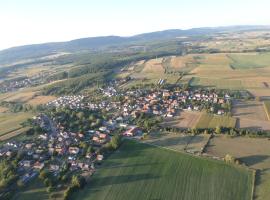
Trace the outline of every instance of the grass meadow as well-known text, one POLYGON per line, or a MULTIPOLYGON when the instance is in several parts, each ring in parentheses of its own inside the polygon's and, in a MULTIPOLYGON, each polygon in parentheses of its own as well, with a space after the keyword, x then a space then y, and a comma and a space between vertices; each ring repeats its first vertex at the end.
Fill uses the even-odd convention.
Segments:
POLYGON ((228 116, 222 116, 205 113, 203 113, 200 118, 196 126, 196 128, 211 128, 222 127, 226 127, 230 128, 231 127, 235 127, 236 125, 236 119, 232 117, 228 116))
POLYGON ((97 171, 92 178, 90 182, 85 188, 74 195, 71 199, 90 200, 118 200, 157 199, 173 199, 206 200, 226 200, 230 199, 241 200, 250 200, 252 195, 252 189, 253 177, 251 171, 245 168, 232 166, 219 161, 204 159, 160 148, 145 144, 138 143, 134 141, 125 141, 119 149, 102 163, 101 167, 97 171))

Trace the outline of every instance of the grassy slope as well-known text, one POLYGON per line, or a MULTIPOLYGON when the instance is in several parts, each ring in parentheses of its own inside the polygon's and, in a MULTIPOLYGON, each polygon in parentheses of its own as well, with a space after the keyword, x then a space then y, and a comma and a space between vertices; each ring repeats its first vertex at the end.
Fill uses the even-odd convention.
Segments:
POLYGON ((84 190, 79 192, 73 199, 88 200, 96 199, 101 200, 123 200, 127 199, 131 200, 144 199, 162 199, 215 200, 226 200, 230 199, 239 200, 243 199, 251 200, 252 174, 244 168, 237 168, 218 161, 212 161, 204 159, 192 157, 188 155, 178 153, 173 151, 165 150, 155 147, 130 141, 126 141, 121 148, 103 163, 101 168, 98 169, 92 180, 84 190))
POLYGON ((217 126, 224 127, 235 127, 236 123, 236 119, 228 116, 219 116, 206 113, 203 113, 200 118, 196 126, 196 128, 216 128, 217 126))

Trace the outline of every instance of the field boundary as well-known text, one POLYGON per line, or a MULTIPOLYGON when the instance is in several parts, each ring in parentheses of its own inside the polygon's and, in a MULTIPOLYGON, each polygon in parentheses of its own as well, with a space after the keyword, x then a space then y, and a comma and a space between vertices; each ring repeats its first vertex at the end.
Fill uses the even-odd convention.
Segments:
POLYGON ((266 105, 266 101, 264 101, 263 104, 265 106, 263 106, 267 116, 267 117, 270 122, 270 114, 268 109, 266 105))
POLYGON ((253 175, 252 173, 253 177, 253 182, 251 192, 252 192, 251 195, 251 200, 254 200, 255 198, 254 194, 255 195, 256 178, 258 171, 255 169, 250 168, 251 171, 252 169, 253 175))

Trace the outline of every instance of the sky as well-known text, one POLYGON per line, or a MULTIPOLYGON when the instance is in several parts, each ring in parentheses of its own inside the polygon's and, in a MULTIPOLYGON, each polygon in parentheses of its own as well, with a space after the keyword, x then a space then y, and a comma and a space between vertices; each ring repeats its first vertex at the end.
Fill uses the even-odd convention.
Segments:
POLYGON ((129 36, 141 33, 170 29, 187 29, 197 27, 209 27, 235 25, 270 25, 270 0, 0 0, 0 49, 29 44, 62 41, 86 37, 112 35, 129 36))

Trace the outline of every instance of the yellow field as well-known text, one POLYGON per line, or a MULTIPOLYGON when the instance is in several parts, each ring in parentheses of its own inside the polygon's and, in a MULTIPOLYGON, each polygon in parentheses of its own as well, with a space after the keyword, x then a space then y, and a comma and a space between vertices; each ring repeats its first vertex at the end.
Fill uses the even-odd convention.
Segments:
POLYGON ((189 63, 194 63, 196 62, 194 58, 194 55, 185 55, 187 56, 182 56, 172 57, 170 61, 170 64, 173 69, 177 70, 182 69, 188 66, 186 65, 189 63))
POLYGON ((160 58, 156 59, 152 59, 146 62, 142 71, 142 73, 157 73, 161 74, 164 73, 164 69, 162 65, 163 59, 164 58, 160 58))

